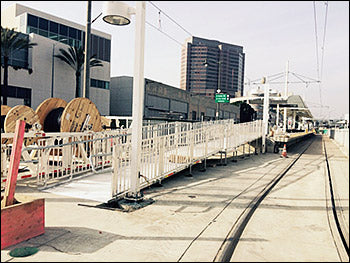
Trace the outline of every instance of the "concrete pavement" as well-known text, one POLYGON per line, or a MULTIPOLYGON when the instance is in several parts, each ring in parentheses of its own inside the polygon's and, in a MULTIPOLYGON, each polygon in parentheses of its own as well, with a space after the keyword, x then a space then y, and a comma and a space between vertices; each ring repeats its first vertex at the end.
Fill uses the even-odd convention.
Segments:
MULTIPOLYGON (((184 177, 182 172, 163 181, 163 187, 153 187, 145 190, 145 197, 154 199, 155 203, 130 213, 83 206, 78 204, 93 205, 101 204, 96 201, 44 192, 40 192, 32 188, 18 186, 16 190, 17 198, 22 194, 38 197, 45 197, 46 233, 1 251, 1 260, 14 262, 27 261, 115 261, 212 261, 217 251, 229 230, 237 220, 242 211, 266 182, 285 168, 291 159, 280 158, 277 154, 267 153, 240 160, 236 163, 228 162, 227 166, 208 167, 205 173, 195 170, 192 177, 184 177), (31 256, 23 258, 13 258, 8 255, 11 248, 33 246, 39 248, 39 252, 31 256)), ((325 249, 318 252, 323 255, 324 260, 339 261, 324 226, 325 217, 321 216, 320 220, 314 221, 314 217, 318 218, 324 212, 325 199, 320 190, 314 196, 309 189, 324 189, 324 177, 320 160, 316 158, 317 154, 312 154, 315 159, 305 160, 303 168, 307 165, 320 169, 314 172, 304 168, 299 171, 295 178, 289 177, 268 196, 270 202, 282 202, 264 206, 263 214, 255 213, 251 222, 257 220, 262 227, 243 234, 242 245, 250 245, 236 251, 233 258, 234 261, 271 261, 282 258, 279 254, 285 254, 286 247, 294 247, 301 242, 300 236, 307 226, 308 238, 303 241, 305 249, 299 251, 295 249, 284 258, 290 261, 297 261, 314 257, 315 252, 308 249, 328 242, 325 249), (282 196, 275 196, 289 186, 299 193, 292 198, 286 193, 282 196), (310 213, 310 219, 303 220, 298 216, 293 221, 290 217, 293 212, 302 212, 301 216, 305 219, 310 213), (249 255, 239 251, 252 251, 249 255), (260 247, 261 244, 271 244, 267 247, 260 247), (302 183, 306 177, 309 183, 302 183), (285 246, 276 246, 285 242, 285 246), (283 206, 288 208, 283 211, 283 206), (284 220, 289 216, 289 221, 284 220)), ((293 153, 288 151, 289 156, 293 159, 293 153)), ((313 151, 319 151, 316 145, 313 151)), ((247 229, 255 223, 249 223, 247 229)))
MULTIPOLYGON (((286 175, 264 200, 245 230, 241 238, 243 242, 239 242, 231 261, 277 261, 284 262, 288 261, 321 262, 336 262, 349 260, 340 243, 336 243, 337 237, 336 229, 329 230, 334 221, 329 206, 329 189, 321 137, 317 139, 299 160, 296 164, 296 169, 286 175)), ((347 237, 349 224, 348 218, 349 208, 349 168, 348 158, 342 154, 328 138, 324 137, 328 154, 332 158, 332 172, 338 183, 342 181, 342 188, 338 187, 337 192, 342 202, 342 206, 347 216, 347 237), (333 159, 337 155, 337 164, 333 159)))

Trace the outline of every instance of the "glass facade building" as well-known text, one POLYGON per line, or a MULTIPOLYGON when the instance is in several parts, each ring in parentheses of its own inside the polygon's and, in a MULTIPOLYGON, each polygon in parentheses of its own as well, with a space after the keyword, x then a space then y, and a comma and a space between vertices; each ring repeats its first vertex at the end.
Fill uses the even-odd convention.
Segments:
MULTIPOLYGON (((27 19, 27 24, 26 33, 34 33, 67 44, 71 46, 78 46, 76 47, 84 46, 85 40, 85 32, 81 30, 62 24, 43 18, 30 14, 28 14, 27 19)), ((91 35, 91 54, 96 56, 97 59, 105 61, 110 62, 111 48, 111 40, 92 34, 91 35)))
POLYGON ((245 55, 243 52, 243 47, 231 44, 224 43, 214 40, 210 40, 196 37, 192 37, 187 40, 182 49, 181 66, 181 79, 180 88, 191 92, 197 94, 214 98, 217 89, 220 89, 222 93, 228 94, 232 97, 243 96, 244 78, 244 71, 245 55))

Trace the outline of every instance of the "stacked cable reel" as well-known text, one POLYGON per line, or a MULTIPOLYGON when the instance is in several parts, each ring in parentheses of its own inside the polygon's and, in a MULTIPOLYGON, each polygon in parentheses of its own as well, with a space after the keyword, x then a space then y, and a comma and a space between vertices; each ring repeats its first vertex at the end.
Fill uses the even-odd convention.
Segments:
MULTIPOLYGON (((67 103, 63 100, 58 98, 49 98, 41 103, 38 107, 36 111, 40 119, 40 122, 43 128, 44 132, 80 132, 89 131, 98 132, 102 131, 101 117, 97 108, 93 102, 86 98, 76 98, 67 103)), ((64 141, 60 140, 55 142, 55 144, 60 144, 64 141)), ((92 149, 92 143, 89 143, 89 149, 92 149)), ((88 136, 84 136, 84 140, 88 139, 88 136)), ((61 151, 57 154, 62 155, 61 151)), ((81 154, 75 153, 80 156, 81 158, 81 154)), ((68 142, 72 142, 70 138, 68 142)))
MULTIPOLYGON (((41 127, 38 116, 33 109, 25 105, 18 105, 11 108, 8 107, 3 107, 6 105, 2 105, 2 110, 1 116, 2 120, 5 115, 4 120, 2 129, 6 133, 15 133, 16 121, 19 120, 24 120, 26 123, 25 128, 25 132, 34 131, 40 131, 41 127), (3 114, 3 108, 4 108, 4 113, 7 111, 6 115, 3 114)), ((24 145, 29 145, 36 141, 37 138, 24 138, 24 145)), ((13 139, 2 138, 2 144, 9 144, 13 142, 13 139)))
MULTIPOLYGON (((78 97, 72 100, 68 103, 62 99, 58 98, 49 98, 45 100, 39 105, 35 111, 30 107, 23 105, 18 105, 12 108, 6 105, 1 105, 1 131, 7 133, 11 133, 15 132, 16 120, 24 120, 26 123, 26 132, 32 131, 39 132, 79 132, 88 131, 99 132, 103 130, 102 125, 102 120, 105 127, 109 124, 108 119, 104 117, 102 119, 98 110, 94 103, 90 99, 78 97)), ((25 138, 25 145, 33 144, 40 137, 36 138, 25 138)), ((1 143, 11 143, 13 139, 4 139, 1 143)))

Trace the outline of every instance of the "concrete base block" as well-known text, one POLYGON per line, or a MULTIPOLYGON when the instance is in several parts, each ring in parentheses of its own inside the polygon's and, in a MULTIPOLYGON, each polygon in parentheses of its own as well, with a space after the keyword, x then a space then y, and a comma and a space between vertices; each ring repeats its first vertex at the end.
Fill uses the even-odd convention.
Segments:
POLYGON ((21 196, 23 197, 19 198, 15 204, 2 208, 1 209, 1 249, 17 244, 21 242, 45 233, 45 210, 44 212, 45 204, 44 199, 33 199, 29 197, 21 196))

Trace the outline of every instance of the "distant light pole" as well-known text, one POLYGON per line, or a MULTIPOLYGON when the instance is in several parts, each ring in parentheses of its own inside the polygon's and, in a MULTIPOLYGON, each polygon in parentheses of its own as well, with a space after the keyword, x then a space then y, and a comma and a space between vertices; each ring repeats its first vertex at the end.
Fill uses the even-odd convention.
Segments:
MULTIPOLYGON (((220 78, 221 74, 220 76, 221 66, 221 62, 220 60, 217 62, 219 66, 218 67, 218 84, 217 93, 219 94, 221 92, 220 85, 220 78)), ((221 118, 220 117, 219 110, 220 110, 219 101, 217 104, 217 119, 221 118)))
POLYGON ((269 86, 265 77, 264 77, 262 81, 262 84, 264 84, 264 97, 263 120, 263 125, 262 144, 262 153, 265 153, 266 149, 266 136, 268 133, 268 128, 269 110, 269 86))
POLYGON ((89 98, 90 77, 90 65, 89 61, 90 55, 90 49, 91 21, 91 1, 87 1, 87 20, 85 37, 84 60, 84 73, 83 88, 82 97, 89 98))
POLYGON ((55 97, 54 96, 54 55, 55 43, 53 43, 52 56, 52 74, 51 89, 51 98, 55 97))
POLYGON ((143 117, 144 91, 144 57, 145 35, 145 10, 146 6, 145 1, 136 1, 136 9, 120 1, 105 1, 103 8, 103 20, 108 23, 114 25, 128 25, 130 22, 130 18, 132 14, 136 14, 135 33, 135 52, 134 67, 133 90, 132 122, 131 149, 131 162, 130 160, 131 172, 130 176, 131 184, 131 194, 127 196, 135 201, 141 199, 139 185, 140 166, 141 156, 142 131, 143 117))
MULTIPOLYGON (((221 62, 220 60, 216 62, 218 65, 218 84, 216 92, 216 94, 220 94, 221 93, 220 84, 220 78, 221 64, 222 60, 221 62)), ((217 121, 219 118, 219 111, 220 107, 219 106, 219 102, 217 102, 216 117, 217 121)), ((206 60, 204 63, 205 68, 206 66, 207 68, 209 64, 206 60)))
MULTIPOLYGON (((285 79, 285 89, 284 94, 286 98, 286 99, 288 103, 288 76, 289 66, 289 62, 288 60, 286 64, 285 79)), ((286 133, 287 119, 287 107, 284 107, 284 111, 283 116, 284 114, 283 119, 284 117, 283 126, 283 133, 286 133)))

